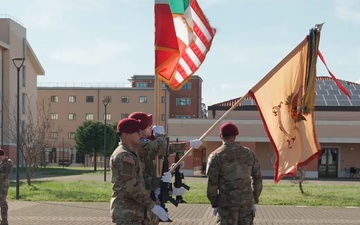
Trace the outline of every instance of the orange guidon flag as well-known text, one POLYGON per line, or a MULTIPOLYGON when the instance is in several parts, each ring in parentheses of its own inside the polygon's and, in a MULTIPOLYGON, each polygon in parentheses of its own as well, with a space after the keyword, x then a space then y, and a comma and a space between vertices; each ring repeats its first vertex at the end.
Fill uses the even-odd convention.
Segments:
POLYGON ((284 175, 295 175, 299 166, 305 165, 318 156, 321 149, 316 136, 314 121, 314 108, 316 84, 316 66, 317 52, 320 36, 320 31, 313 29, 307 37, 288 55, 274 68, 256 85, 249 91, 249 95, 255 100, 259 111, 262 118, 265 129, 276 154, 276 161, 274 167, 275 173, 274 180, 277 184, 284 175))
POLYGON ((155 0, 155 71, 159 78, 169 85, 171 89, 178 90, 186 83, 202 64, 208 51, 210 50, 211 44, 215 34, 215 29, 212 28, 196 0, 155 0))

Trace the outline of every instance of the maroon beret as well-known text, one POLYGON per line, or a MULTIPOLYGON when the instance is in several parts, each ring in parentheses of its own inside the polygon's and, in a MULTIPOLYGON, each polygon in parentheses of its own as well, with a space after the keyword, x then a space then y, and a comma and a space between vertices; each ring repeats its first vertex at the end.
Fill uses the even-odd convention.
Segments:
POLYGON ((131 118, 127 118, 120 120, 117 126, 117 131, 120 132, 129 133, 129 134, 137 132, 140 130, 140 125, 141 121, 131 118))
POLYGON ((237 136, 239 133, 238 128, 232 123, 230 122, 226 122, 228 123, 224 123, 220 128, 220 131, 223 136, 237 136))
POLYGON ((4 156, 5 155, 5 151, 2 149, 0 149, 0 156, 4 156))
POLYGON ((139 120, 141 120, 140 129, 141 130, 143 130, 147 128, 147 127, 152 125, 153 121, 152 114, 147 114, 143 112, 134 112, 130 114, 128 118, 133 118, 139 120))

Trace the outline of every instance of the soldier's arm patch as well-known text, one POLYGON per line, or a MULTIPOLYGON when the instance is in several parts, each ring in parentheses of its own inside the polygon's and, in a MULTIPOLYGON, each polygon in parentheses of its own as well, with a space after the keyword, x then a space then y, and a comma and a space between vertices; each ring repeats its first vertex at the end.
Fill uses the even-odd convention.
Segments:
POLYGON ((127 163, 131 165, 135 165, 135 160, 130 156, 124 156, 123 158, 123 162, 126 163, 127 163))

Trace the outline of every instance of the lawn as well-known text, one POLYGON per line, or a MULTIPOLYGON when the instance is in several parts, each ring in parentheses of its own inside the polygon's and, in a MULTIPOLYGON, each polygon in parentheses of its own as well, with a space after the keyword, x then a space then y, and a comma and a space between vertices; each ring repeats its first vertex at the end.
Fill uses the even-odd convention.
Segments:
MULTIPOLYGON (((315 206, 360 206, 360 185, 324 184, 303 184, 305 194, 301 194, 299 187, 289 181, 277 184, 269 183, 264 183, 264 187, 260 199, 260 204, 267 205, 292 205, 315 206)), ((20 182, 20 199, 30 201, 63 201, 86 202, 109 202, 111 194, 111 182, 94 181, 85 181, 87 180, 72 181, 34 180, 30 187, 23 181, 20 182)), ((198 182, 186 182, 192 188, 184 195, 184 199, 189 203, 207 204, 209 203, 206 196, 206 183, 198 182)), ((103 173, 102 170, 95 172, 90 168, 74 168, 70 167, 66 168, 54 168, 39 169, 36 173, 48 175, 57 176, 85 174, 90 175, 98 175, 103 173)), ((13 201, 15 197, 15 182, 11 182, 8 199, 13 201)))

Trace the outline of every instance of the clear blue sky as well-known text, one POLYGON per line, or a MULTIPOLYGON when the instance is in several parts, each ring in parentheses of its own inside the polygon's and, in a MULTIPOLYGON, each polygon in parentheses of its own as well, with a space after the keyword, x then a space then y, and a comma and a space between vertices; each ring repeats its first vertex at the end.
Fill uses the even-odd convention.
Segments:
MULTIPOLYGON (((212 47, 200 69, 195 73, 203 78, 203 102, 208 105, 242 96, 295 47, 315 24, 325 22, 321 35, 320 48, 331 70, 339 79, 360 82, 360 1, 353 0, 209 0, 198 0, 205 14, 217 31, 212 47)), ((27 38, 46 72, 45 76, 39 78, 38 82, 93 82, 126 83, 132 75, 148 75, 154 73, 154 9, 153 0, 0 0, 0 14, 9 14, 23 24, 27 31, 27 38)), ((318 60, 318 75, 328 75, 325 68, 318 60)))

